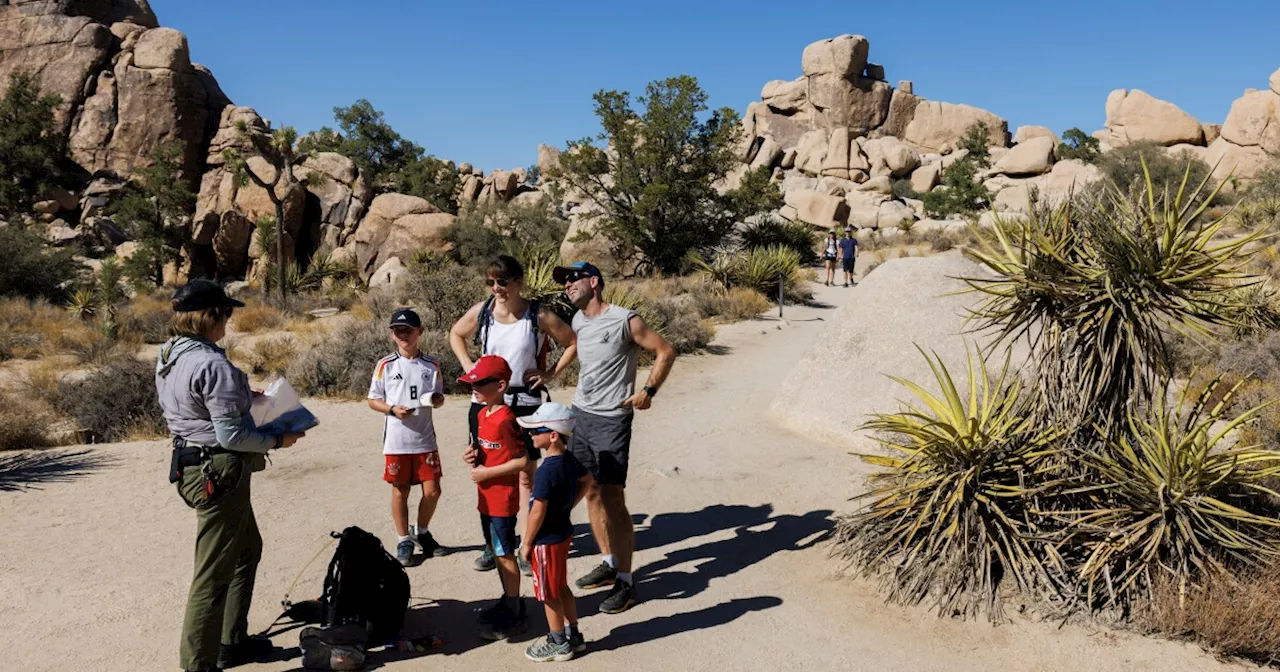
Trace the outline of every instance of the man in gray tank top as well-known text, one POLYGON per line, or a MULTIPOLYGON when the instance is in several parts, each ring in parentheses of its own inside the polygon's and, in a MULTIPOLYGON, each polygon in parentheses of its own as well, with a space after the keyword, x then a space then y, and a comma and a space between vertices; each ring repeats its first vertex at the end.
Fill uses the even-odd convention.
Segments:
POLYGON ((603 301, 604 280, 598 268, 583 261, 554 269, 554 280, 564 285, 569 300, 579 309, 572 320, 581 368, 577 393, 573 401, 575 428, 569 442, 569 452, 591 473, 586 496, 592 533, 603 554, 602 563, 575 583, 580 590, 611 586, 611 591, 598 608, 604 613, 619 613, 631 607, 636 600, 631 564, 635 536, 625 499, 633 411, 649 409, 652 399, 670 371, 675 355, 673 347, 633 311, 603 301), (641 347, 655 354, 655 360, 645 386, 636 390, 637 361, 641 347))

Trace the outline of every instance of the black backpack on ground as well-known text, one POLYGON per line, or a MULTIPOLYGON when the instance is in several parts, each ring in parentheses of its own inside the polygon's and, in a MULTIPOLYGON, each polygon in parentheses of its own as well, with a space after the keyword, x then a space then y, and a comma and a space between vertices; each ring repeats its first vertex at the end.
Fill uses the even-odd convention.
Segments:
POLYGON ((320 600, 322 627, 354 625, 367 629, 369 646, 377 646, 400 634, 404 623, 410 595, 410 583, 404 567, 386 551, 378 538, 356 526, 349 526, 339 536, 339 542, 329 566, 320 600))

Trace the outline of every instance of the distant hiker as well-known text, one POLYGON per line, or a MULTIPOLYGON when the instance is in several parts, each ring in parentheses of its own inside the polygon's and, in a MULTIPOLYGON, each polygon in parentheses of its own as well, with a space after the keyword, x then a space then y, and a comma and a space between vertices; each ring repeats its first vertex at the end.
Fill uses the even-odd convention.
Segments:
POLYGON ((478 507, 485 546, 492 549, 503 591, 498 601, 480 615, 481 635, 487 639, 500 640, 527 630, 527 609, 520 592, 521 577, 516 558, 516 515, 519 508, 519 474, 529 462, 525 453, 525 437, 504 397, 508 389, 511 369, 503 358, 495 355, 485 355, 458 381, 471 386, 476 396, 485 407, 479 413, 477 441, 466 448, 465 459, 471 470, 471 478, 478 490, 478 507))
POLYGON ((396 556, 403 566, 411 564, 415 542, 427 558, 443 555, 445 551, 429 532, 429 525, 440 499, 442 471, 432 410, 444 405, 443 381, 438 360, 420 352, 419 342, 424 331, 420 317, 415 311, 406 308, 394 311, 389 324, 390 338, 397 348, 395 352, 381 359, 375 366, 368 395, 368 407, 386 416, 383 430, 384 480, 392 486, 391 512, 398 539, 396 556), (408 502, 413 486, 421 484, 421 495, 417 509, 416 524, 410 531, 408 520, 408 502))
POLYGON ((838 255, 838 244, 835 229, 831 229, 825 242, 822 257, 824 262, 826 274, 825 286, 831 286, 835 281, 835 266, 838 255))
POLYGON ((211 280, 195 279, 175 293, 169 339, 159 350, 155 380, 159 402, 174 441, 169 475, 183 501, 197 512, 194 570, 187 600, 179 661, 185 671, 205 671, 268 660, 276 650, 269 639, 247 635, 248 619, 262 542, 250 499, 251 473, 265 469, 267 451, 292 446, 303 434, 270 435, 257 431, 249 412, 253 396, 246 374, 233 365, 215 343, 223 338, 234 309, 245 305, 227 296, 221 286, 211 280))
MULTIPOLYGON (((468 338, 480 348, 481 355, 492 354, 504 358, 512 369, 512 382, 504 398, 517 417, 529 415, 542 403, 547 384, 563 373, 576 357, 575 336, 571 328, 552 311, 544 309, 540 301, 523 299, 524 268, 515 258, 502 254, 489 264, 484 274, 491 296, 473 306, 453 326, 450 332, 450 345, 464 371, 470 370, 474 365, 468 352, 468 338), (565 350, 549 372, 545 360, 549 347, 548 336, 565 350)), ((520 502, 528 501, 533 475, 540 455, 530 439, 526 439, 526 451, 529 457, 528 467, 520 476, 520 502)), ((478 415, 485 406, 473 395, 469 418, 470 441, 475 442, 478 425, 478 415)), ((494 568, 493 550, 487 547, 474 562, 474 569, 486 571, 494 568)), ((520 558, 521 571, 530 576, 529 565, 520 558)))
POLYGON ((844 287, 849 287, 853 282, 858 242, 854 236, 852 226, 846 226, 844 233, 844 237, 839 240, 840 256, 845 278, 844 287))
POLYGON ((543 603, 548 625, 547 640, 533 642, 526 651, 526 657, 536 662, 567 661, 587 647, 579 628, 576 601, 568 585, 567 560, 573 532, 570 513, 585 494, 587 473, 578 461, 566 453, 566 443, 573 433, 574 421, 570 409, 562 404, 551 402, 541 406, 536 413, 518 420, 519 424, 531 433, 536 446, 544 453, 545 459, 537 471, 520 556, 533 565, 533 595, 543 603))
POLYGON ((563 286, 569 299, 579 310, 571 320, 577 339, 581 369, 579 386, 573 402, 574 430, 568 449, 590 474, 586 496, 592 532, 603 554, 601 564, 574 583, 580 590, 613 585, 599 609, 604 613, 619 613, 631 607, 637 599, 631 572, 635 537, 633 524, 625 503, 625 493, 634 410, 646 410, 669 373, 675 356, 673 347, 632 310, 603 301, 604 280, 598 268, 584 261, 555 268, 552 275, 563 286), (657 355, 646 384, 636 390, 637 359, 641 348, 657 355))

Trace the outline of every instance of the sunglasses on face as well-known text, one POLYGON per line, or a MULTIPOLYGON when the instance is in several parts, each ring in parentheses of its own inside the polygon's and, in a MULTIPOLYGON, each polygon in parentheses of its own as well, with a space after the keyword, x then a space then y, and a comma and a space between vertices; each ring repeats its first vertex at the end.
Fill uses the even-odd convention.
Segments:
POLYGON ((488 278, 486 284, 488 286, 494 286, 495 284, 500 287, 507 287, 511 281, 510 279, 496 278, 488 278))
POLYGON ((498 382, 497 379, 490 378, 486 378, 472 383, 472 387, 475 388, 484 387, 498 382))
POLYGON ((575 272, 570 272, 565 275, 565 284, 576 282, 586 278, 593 277, 591 274, 579 271, 573 271, 575 272))
POLYGON ((544 434, 551 433, 555 431, 547 427, 538 427, 534 428, 528 429, 529 434, 534 436, 544 434))

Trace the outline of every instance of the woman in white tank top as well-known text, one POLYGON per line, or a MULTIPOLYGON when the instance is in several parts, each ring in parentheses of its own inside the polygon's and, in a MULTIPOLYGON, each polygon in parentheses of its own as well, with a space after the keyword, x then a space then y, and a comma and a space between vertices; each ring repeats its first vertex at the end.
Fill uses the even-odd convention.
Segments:
MULTIPOLYGON (((576 336, 571 327, 550 310, 539 310, 533 315, 534 305, 522 296, 524 269, 518 260, 506 255, 496 257, 486 270, 486 282, 492 297, 475 305, 454 324, 450 332, 450 346, 465 372, 475 366, 468 350, 468 341, 479 337, 483 354, 492 354, 504 357, 513 372, 509 386, 517 393, 505 399, 518 417, 533 413, 542 402, 541 391, 576 359, 576 336), (550 371, 545 370, 539 357, 549 336, 565 350, 550 371)), ((539 456, 528 439, 526 448, 530 458, 527 469, 520 474, 520 501, 528 502, 539 456)), ((469 441, 475 444, 479 411, 483 408, 473 395, 469 423, 469 441)), ((475 561, 476 569, 489 570, 494 564, 491 550, 486 548, 485 553, 475 561)), ((522 560, 521 568, 528 574, 522 560)))

